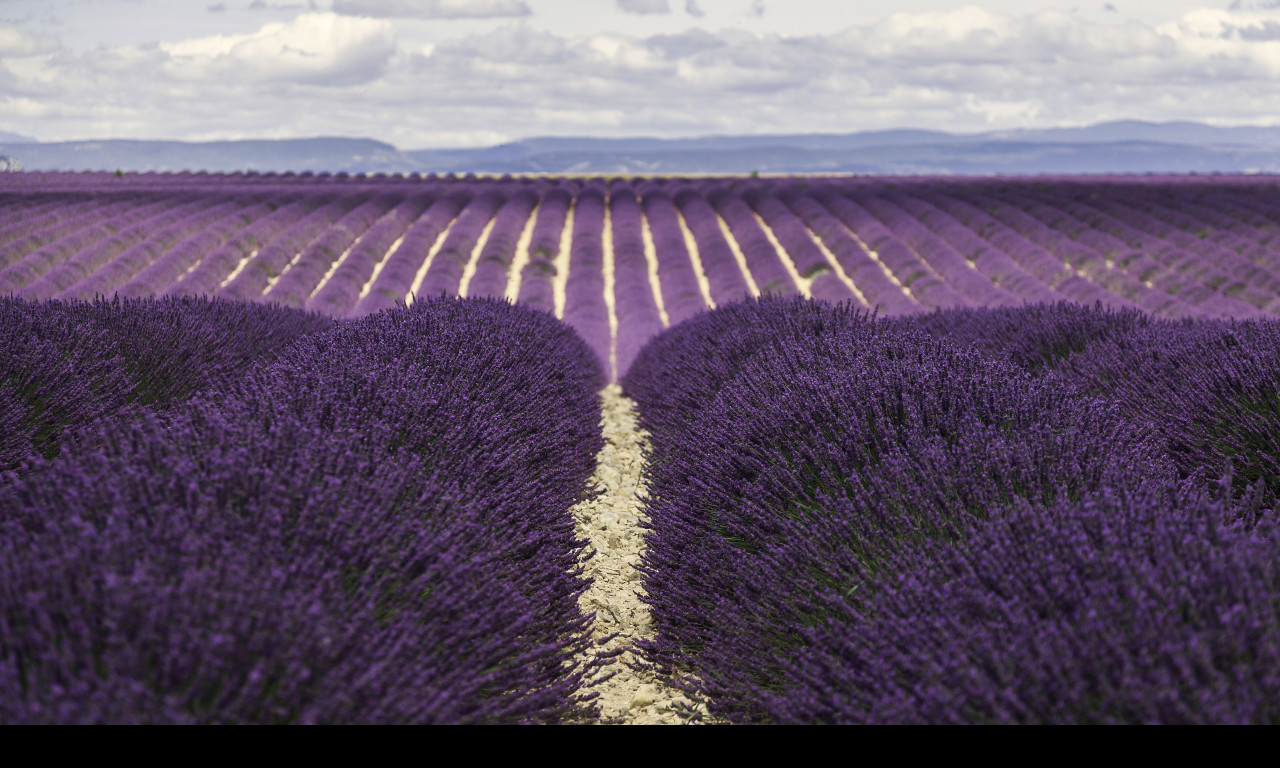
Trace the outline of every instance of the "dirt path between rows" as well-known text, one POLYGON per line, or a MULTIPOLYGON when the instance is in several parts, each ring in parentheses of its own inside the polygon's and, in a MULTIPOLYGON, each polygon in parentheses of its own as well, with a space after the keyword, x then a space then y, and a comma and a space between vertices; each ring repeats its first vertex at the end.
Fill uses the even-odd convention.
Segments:
MULTIPOLYGON (((593 482, 607 489, 605 496, 572 508, 579 535, 589 538, 596 552, 585 567, 594 584, 579 600, 584 612, 596 612, 595 637, 600 638, 616 632, 620 635, 602 647, 604 651, 630 646, 638 639, 652 637, 649 611, 635 593, 642 590, 641 574, 632 567, 639 562, 644 543, 639 524, 642 512, 637 494, 641 489, 642 449, 646 435, 638 430, 633 401, 621 395, 621 387, 615 383, 602 390, 603 431, 607 441, 599 455, 593 482)), ((632 670, 626 663, 635 657, 628 649, 612 663, 617 675, 597 686, 603 721, 630 724, 675 724, 706 719, 706 711, 650 674, 632 670)))

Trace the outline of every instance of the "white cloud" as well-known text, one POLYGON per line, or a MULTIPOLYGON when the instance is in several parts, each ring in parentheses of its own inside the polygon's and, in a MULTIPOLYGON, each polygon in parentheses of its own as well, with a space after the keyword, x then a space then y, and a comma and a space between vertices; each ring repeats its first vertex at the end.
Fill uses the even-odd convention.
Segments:
POLYGON ((532 12, 524 0, 334 0, 333 11, 340 13, 358 16, 445 19, 511 17, 529 16, 532 12))
POLYGON ((52 53, 59 48, 58 41, 52 37, 33 35, 24 32, 16 27, 0 24, 0 60, 8 58, 37 56, 52 53))
POLYGON ((207 80, 210 74, 302 83, 340 85, 368 82, 380 76, 396 47, 394 28, 388 21, 346 17, 331 13, 308 13, 296 17, 292 22, 267 24, 256 33, 241 35, 217 35, 160 45, 161 49, 171 57, 165 68, 177 77, 192 81, 207 80))

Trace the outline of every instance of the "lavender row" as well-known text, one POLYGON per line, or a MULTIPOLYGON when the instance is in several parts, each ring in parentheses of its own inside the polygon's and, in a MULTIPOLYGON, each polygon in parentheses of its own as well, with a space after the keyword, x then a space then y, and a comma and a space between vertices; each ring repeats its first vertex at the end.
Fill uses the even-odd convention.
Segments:
POLYGON ((383 195, 358 205, 327 229, 293 260, 277 281, 266 291, 261 300, 299 308, 303 307, 322 280, 343 260, 348 251, 354 248, 356 241, 370 229, 399 199, 396 195, 383 195))
POLYGON ((171 223, 177 218, 195 213, 209 205, 209 200, 200 197, 182 198, 140 207, 118 216, 102 226, 106 232, 91 230, 76 233, 30 255, 14 267, 24 270, 20 278, 26 281, 17 293, 32 299, 50 298, 84 278, 118 254, 149 237, 155 229, 171 223))
POLYGON ((554 279, 557 273, 556 261, 560 252, 563 233, 576 191, 574 187, 562 183, 545 194, 537 211, 529 244, 529 259, 522 271, 517 303, 551 313, 555 313, 554 279))
POLYGON ((1171 296, 1144 284, 1141 280, 1107 264, 1105 259, 1092 249, 1074 239, 1068 234, 1050 226, 1051 219, 1042 220, 1033 214, 1049 215, 1050 211, 1040 206, 1032 206, 1024 211, 1001 201, 978 198, 984 201, 984 208, 991 216, 1060 259, 1074 270, 1112 293, 1149 312, 1172 317, 1195 317, 1203 314, 1171 296))
POLYGON ((669 194, 654 185, 637 187, 642 200, 643 213, 651 234, 657 265, 657 273, 665 311, 670 325, 675 325, 707 309, 691 256, 688 250, 678 212, 669 194))
POLYGON ((74 253, 24 288, 21 293, 24 297, 36 300, 50 298, 72 298, 67 292, 90 278, 99 270, 122 255, 146 254, 167 248, 183 235, 185 222, 193 218, 202 222, 206 221, 210 210, 222 205, 222 199, 207 197, 198 197, 141 220, 133 226, 119 230, 108 240, 94 243, 74 253))
MULTIPOLYGON (((1010 226, 1000 222, 976 206, 977 201, 967 201, 940 194, 914 192, 917 196, 933 205, 966 227, 968 231, 994 248, 1008 255, 1018 266, 1065 298, 1086 305, 1101 302, 1109 307, 1120 309, 1134 306, 1132 302, 1078 275, 1060 258, 1049 252, 1046 248, 1010 226)), ((971 247, 979 248, 975 242, 971 247)))
POLYGON ((1211 320, 1189 325, 1164 321, 1139 326, 1127 334, 1102 341, 1056 365, 1056 374, 1089 395, 1108 398, 1130 421, 1153 425, 1183 477, 1199 478, 1202 486, 1212 481, 1227 462, 1234 466, 1237 496, 1261 482, 1265 505, 1273 505, 1280 488, 1280 405, 1276 394, 1280 385, 1280 320, 1244 321, 1211 320))
POLYGON ((1063 298, 1035 277, 1024 270, 1007 254, 991 246, 944 212, 926 202, 909 195, 893 195, 889 198, 897 205, 910 214, 958 252, 980 273, 1001 289, 1026 302, 1054 302, 1063 298))
POLYGON ((805 632, 807 648, 787 664, 790 676, 815 682, 802 692, 766 696, 777 720, 785 722, 935 723, 1277 723, 1276 610, 1264 596, 1276 590, 1277 536, 1256 533, 1235 520, 1240 514, 1215 498, 1168 486, 1107 490, 1079 502, 1018 506, 999 518, 971 524, 963 531, 964 544, 936 553, 905 557, 869 590, 875 593, 853 631, 828 623, 805 632))
POLYGON ((253 256, 256 252, 315 208, 319 201, 303 200, 283 204, 261 218, 257 219, 238 235, 204 255, 184 249, 174 249, 143 270, 120 290, 121 296, 144 297, 163 295, 174 296, 212 294, 232 277, 240 266, 253 256))
MULTIPOLYGON (((1280 250, 1264 241, 1268 236, 1266 232, 1225 214, 1206 199, 1182 199, 1166 196, 1158 200, 1140 199, 1125 201, 1135 208, 1179 230, 1188 237, 1233 251, 1247 262, 1266 271, 1273 276, 1280 272, 1280 250)), ((1198 247, 1194 241, 1183 238, 1183 247, 1198 247)))
POLYGON ((103 201, 84 200, 80 201, 69 201, 33 215, 20 216, 14 213, 12 220, 7 213, 5 220, 14 222, 0 229, 0 270, 20 261, 32 252, 64 237, 75 229, 85 227, 102 220, 112 212, 123 207, 120 201, 103 201))
POLYGON ((1280 681, 1280 613, 1272 596, 1280 580, 1268 466, 1251 459, 1223 477, 1221 459, 1280 454, 1264 435, 1275 429, 1277 324, 1162 324, 1136 312, 1112 313, 1060 304, 881 321, 817 302, 761 300, 719 308, 660 336, 641 355, 622 384, 639 405, 654 448, 645 504, 651 527, 641 567, 657 636, 641 645, 649 661, 732 722, 1276 722, 1280 681), (1270 402, 1260 420, 1232 426, 1240 398, 1270 402), (921 322, 935 333, 957 328, 987 348, 959 347, 921 332, 921 322), (1157 393, 1123 382, 1156 380, 1157 393), (1215 447, 1206 435, 1231 435, 1215 447), (1207 408, 1190 405, 1208 392, 1207 408))
MULTIPOLYGON (((1095 229, 1088 222, 1050 205, 1038 203, 1026 209, 1056 229, 1070 233, 1072 238, 1098 256, 1093 267, 1085 267, 1086 272, 1092 273, 1098 270, 1096 262, 1101 262, 1134 281, 1176 299, 1177 303, 1191 309, 1198 315, 1205 314, 1197 305, 1208 297, 1208 291, 1193 280, 1165 267, 1150 255, 1128 244, 1109 233, 1095 229)), ((1172 316, 1176 313, 1168 308, 1163 312, 1172 316)))
POLYGON ((589 183, 580 191, 575 200, 573 226, 569 258, 569 271, 565 288, 565 303, 562 319, 582 337, 612 380, 616 375, 611 366, 611 332, 608 306, 605 300, 605 288, 603 255, 604 201, 605 190, 602 184, 589 183))
POLYGON ((492 188, 478 193, 458 215, 458 219, 445 238, 422 280, 418 295, 425 296, 457 295, 463 274, 486 228, 507 199, 506 191, 502 188, 492 188))
POLYGON ((721 230, 717 213, 702 195, 686 186, 672 191, 673 200, 694 239, 703 273, 707 281, 710 298, 715 305, 736 301, 750 295, 749 287, 721 230))
POLYGON ((252 230, 254 224, 269 216, 273 211, 269 204, 260 201, 232 213, 210 226, 184 239, 168 251, 147 263, 133 268, 125 275, 120 277, 114 291, 118 295, 133 298, 155 296, 159 291, 149 283, 158 278, 165 281, 159 285, 168 286, 174 282, 175 267, 182 264, 183 274, 192 266, 199 263, 218 249, 230 243, 244 240, 244 233, 252 230))
POLYGON ((224 298, 240 300, 258 300, 309 245, 321 237, 340 219, 363 202, 358 196, 344 196, 332 200, 308 213, 305 217, 293 223, 236 267, 238 273, 217 287, 214 295, 224 298))
MULTIPOLYGON (((901 320, 903 324, 962 348, 972 347, 987 356, 1012 362, 1020 369, 1035 374, 1059 370, 1072 355, 1080 355, 1100 344, 1124 343, 1156 322, 1154 316, 1131 307, 1115 309, 1098 302, 1093 306, 1060 302, 1052 304, 1037 304, 1014 308, 977 309, 969 308, 940 311, 901 320)), ((1100 396, 1112 393, 1099 391, 1100 396)))
POLYGON ((87 299, 99 295, 111 295, 119 287, 170 250, 180 247, 189 239, 198 238, 202 234, 210 236, 217 245, 234 234, 247 223, 243 213, 252 203, 248 201, 230 200, 219 205, 215 205, 164 227, 159 227, 142 242, 125 250, 81 281, 59 293, 57 299, 87 299))
MULTIPOLYGON (((1205 223, 1210 225, 1209 237, 1219 235, 1218 228, 1225 232, 1245 239, 1259 249, 1249 254, 1255 261, 1273 269, 1280 261, 1280 238, 1276 232, 1276 223, 1265 216, 1266 209, 1258 210, 1252 207, 1252 200, 1229 194, 1224 190, 1212 194, 1197 196, 1194 201, 1196 215, 1208 213, 1211 218, 1206 218, 1205 223)), ((1204 223, 1196 227, 1197 232, 1204 230, 1204 223)))
POLYGON ((942 308, 964 306, 966 301, 945 283, 902 241, 864 208, 839 194, 831 188, 814 189, 814 197, 842 224, 873 252, 877 261, 884 265, 913 300, 929 308, 942 308))
POLYGON ((305 309, 343 318, 352 310, 358 301, 363 287, 368 284, 378 264, 386 258, 391 247, 423 213, 432 201, 433 196, 428 194, 411 197, 399 203, 384 215, 360 237, 347 256, 336 267, 328 279, 306 302, 305 309))
POLYGON ((436 200, 407 230, 399 247, 387 257, 379 273, 366 288, 367 292, 361 296, 352 313, 352 317, 360 317, 393 307, 407 299, 415 287, 415 280, 432 247, 455 220, 471 198, 466 191, 456 190, 436 200))
POLYGON ((905 294, 893 281, 882 266, 873 259, 862 246, 853 240, 847 228, 820 203, 808 195, 790 194, 784 197, 790 209, 809 230, 819 237, 849 278, 853 281, 869 306, 875 307, 881 315, 896 316, 921 311, 922 307, 905 294))
POLYGON ((747 269, 760 293, 787 296, 799 295, 799 291, 782 261, 783 257, 768 239, 749 205, 729 189, 723 187, 709 190, 706 197, 724 222, 742 254, 747 269))
POLYGON ((70 217, 57 226, 58 232, 43 245, 33 250, 23 248, 15 250, 16 260, 0 270, 0 293, 13 292, 32 282, 79 251, 97 242, 108 239, 121 227, 165 208, 163 203, 140 204, 128 200, 115 202, 83 215, 70 217))
POLYGON ((893 232, 928 264, 930 269, 967 300, 978 306, 1011 306, 1019 302, 1006 291, 996 286, 954 249, 931 232, 911 215, 889 199, 881 196, 858 196, 852 199, 890 228, 893 232))
POLYGON ((1217 268, 1192 254, 1172 248, 1155 238, 1135 230, 1089 206, 1069 200, 1056 200, 1055 205, 1068 214, 1089 223, 1088 237, 1110 237, 1120 242, 1138 254, 1137 258, 1119 258, 1115 260, 1128 271, 1144 261, 1158 266, 1147 277, 1154 285, 1165 288, 1185 302, 1201 308, 1213 316, 1232 314, 1243 317, 1257 316, 1255 309, 1244 302, 1223 295, 1214 289, 1228 280, 1217 268))
POLYGON ((615 313, 617 320, 615 377, 625 374, 642 347, 664 328, 650 279, 648 262, 645 252, 643 233, 644 225, 643 215, 634 189, 626 182, 615 182, 609 189, 609 205, 612 241, 614 281, 613 289, 615 313))
POLYGON ((32 472, 0 500, 0 570, 0 722, 167 722, 210 723, 358 722, 481 723, 582 721, 597 714, 582 685, 603 663, 575 661, 590 645, 589 618, 578 609, 585 542, 576 538, 568 507, 589 497, 595 453, 603 446, 594 394, 604 378, 580 338, 545 314, 490 301, 425 299, 408 309, 384 312, 300 339, 268 365, 256 367, 218 397, 197 397, 161 415, 138 407, 88 428, 53 461, 33 461, 32 472), (483 352, 458 357, 461 345, 483 352))
MULTIPOLYGON (((1101 255, 1107 264, 1145 286, 1175 297, 1178 303, 1193 308, 1196 314, 1214 314, 1220 310, 1234 310, 1238 313, 1253 314, 1252 310, 1233 300, 1226 300, 1225 306, 1219 307, 1216 300, 1204 307, 1199 306, 1214 295, 1213 290, 1197 282, 1196 276, 1181 273, 1187 268, 1195 267, 1194 259, 1180 258, 1166 264, 1159 260, 1159 249, 1153 240, 1131 237, 1128 241, 1118 238, 1114 233, 1123 231, 1108 224, 1104 217, 1096 211, 1068 200, 1068 211, 1046 201, 1027 206, 1027 210, 1055 228, 1070 232, 1079 243, 1101 255)), ((1168 306, 1156 310, 1171 316, 1177 314, 1175 307, 1168 306)), ((1153 303, 1148 308, 1156 309, 1153 303)))
POLYGON ((29 237, 67 218, 94 206, 94 201, 90 198, 82 198, 74 200, 56 197, 29 197, 17 195, 4 195, 7 203, 2 210, 3 219, 6 223, 0 227, 0 253, 5 253, 8 245, 17 239, 29 237))
POLYGON ((748 195, 746 199, 771 230, 803 279, 810 280, 809 293, 813 298, 835 302, 854 299, 853 293, 836 275, 825 255, 816 244, 805 226, 783 202, 770 195, 757 193, 748 195))
POLYGON ((311 314, 194 297, 141 300, 132 299, 30 302, 14 297, 0 297, 3 355, 0 387, 15 403, 21 426, 9 435, 14 442, 0 458, 0 473, 17 470, 31 452, 50 459, 57 454, 63 430, 80 428, 127 405, 165 406, 201 391, 222 389, 255 363, 270 359, 282 348, 301 336, 330 327, 332 320, 311 314))
POLYGON ((519 239, 533 211, 539 203, 539 193, 533 190, 523 190, 511 196, 497 212, 493 226, 479 255, 475 270, 467 287, 466 296, 485 296, 497 298, 505 295, 510 276, 510 269, 515 257, 519 239))
POLYGON ((1280 290, 1280 277, 1248 260, 1231 250, 1179 230, 1119 200, 1111 200, 1105 207, 1098 206, 1124 224, 1135 242, 1151 243, 1146 234, 1159 238, 1148 251, 1160 255, 1163 262, 1169 264, 1185 264, 1190 268, 1200 267, 1198 278, 1201 283, 1227 297, 1233 297, 1259 309, 1275 304, 1280 290))
MULTIPOLYGON (((793 293, 791 265, 807 280, 811 296, 846 301, 852 294, 894 316, 926 309, 1058 300, 1137 307, 1165 317, 1262 316, 1280 310, 1280 246, 1271 188, 1261 181, 1238 178, 1047 177, 1040 179, 648 179, 633 188, 642 201, 660 193, 676 203, 673 223, 661 205, 644 215, 650 234, 664 242, 655 249, 664 309, 681 320, 702 309, 697 282, 705 277, 711 304, 742 298, 753 274, 762 291, 793 293), (684 246, 686 223, 705 274, 691 274, 695 261, 684 246), (730 246, 737 241, 746 255, 746 274, 730 246)), ((547 190, 549 182, 536 179, 280 177, 271 182, 252 174, 111 176, 67 174, 44 182, 18 174, 0 193, 7 210, 30 212, 31 219, 0 228, 0 291, 38 297, 120 290, 126 295, 209 293, 235 298, 305 304, 323 285, 329 292, 314 304, 327 312, 363 314, 393 305, 409 293, 458 294, 479 240, 463 241, 493 228, 465 291, 505 295, 524 203, 547 190), (231 218, 180 249, 169 223, 165 233, 130 231, 140 205, 235 199, 292 211, 307 210, 312 219, 292 221, 274 242, 238 247, 231 218), (417 195, 450 196, 471 208, 427 262, 430 246, 374 257, 337 222, 347 215, 361 229, 380 198, 391 208, 417 195), (389 266, 389 277, 406 286, 375 285, 389 266), (333 261, 352 245, 348 267, 333 261)), ((554 310, 555 261, 539 255, 556 247, 567 216, 582 182, 563 180, 551 205, 536 208, 530 259, 519 278, 516 300, 554 310)), ((367 240, 371 249, 398 225, 389 221, 367 240)))
POLYGON ((1133 310, 1113 311, 1064 304, 1035 306, 1014 310, 958 310, 909 319, 912 326, 961 346, 972 346, 985 354, 1006 359, 1031 372, 1049 372, 1087 397, 1105 398, 1127 421, 1152 429, 1182 478, 1200 476, 1201 490, 1209 490, 1225 463, 1233 463, 1238 493, 1262 479, 1268 505, 1280 488, 1280 445, 1273 436, 1280 431, 1280 409, 1271 402, 1280 383, 1280 365, 1274 351, 1280 347, 1280 323, 1274 320, 1243 322, 1204 319, 1193 323, 1164 320, 1133 310))

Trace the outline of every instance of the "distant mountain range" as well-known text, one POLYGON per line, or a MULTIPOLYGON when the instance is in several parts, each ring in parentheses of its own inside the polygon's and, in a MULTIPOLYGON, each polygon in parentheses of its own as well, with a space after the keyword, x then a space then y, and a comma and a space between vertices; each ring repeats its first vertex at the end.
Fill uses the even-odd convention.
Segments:
POLYGON ((964 134, 908 129, 836 134, 721 136, 679 139, 635 138, 533 138, 485 148, 404 150, 370 139, 328 138, 202 142, 111 140, 46 143, 0 131, 0 154, 13 159, 25 170, 228 171, 320 171, 358 173, 562 173, 581 174, 788 173, 965 174, 1205 172, 1280 172, 1280 127, 1217 127, 1191 122, 1158 123, 1122 121, 1077 128, 1035 129, 964 134))

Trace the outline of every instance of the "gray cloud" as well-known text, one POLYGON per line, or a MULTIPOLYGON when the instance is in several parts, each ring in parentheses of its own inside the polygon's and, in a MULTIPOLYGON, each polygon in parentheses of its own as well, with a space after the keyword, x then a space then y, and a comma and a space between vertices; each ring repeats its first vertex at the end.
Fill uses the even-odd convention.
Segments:
POLYGON ((285 11, 317 10, 317 5, 315 0, 310 0, 305 4, 300 2, 286 3, 276 3, 270 4, 263 1, 265 0, 254 0, 248 5, 248 10, 255 11, 262 10, 285 11))
POLYGON ((705 12, 701 8, 696 0, 686 0, 685 5, 685 10, 687 14, 696 17, 701 17, 705 16, 705 12))
POLYGON ((668 0, 615 0, 617 8, 622 12, 634 14, 669 14, 671 11, 668 0))
POLYGON ((1236 26, 1226 25, 1223 29, 1223 37, 1229 37, 1234 35, 1243 40, 1254 42, 1260 42, 1280 40, 1280 22, 1273 20, 1262 20, 1253 24, 1236 26))
POLYGON ((720 36, 703 30, 694 28, 682 33, 674 34, 660 34, 649 37, 644 41, 647 47, 661 51, 667 58, 678 59, 688 58, 698 53, 720 47, 727 44, 720 36))
POLYGON ((756 17, 763 17, 766 9, 763 0, 752 0, 747 11, 748 15, 756 17))
POLYGON ((513 17, 527 16, 532 13, 527 3, 522 0, 334 0, 333 9, 336 13, 381 18, 409 18, 442 19, 513 17))
POLYGON ((216 13, 226 12, 227 7, 225 2, 219 2, 217 3, 211 4, 206 7, 207 12, 216 13))

